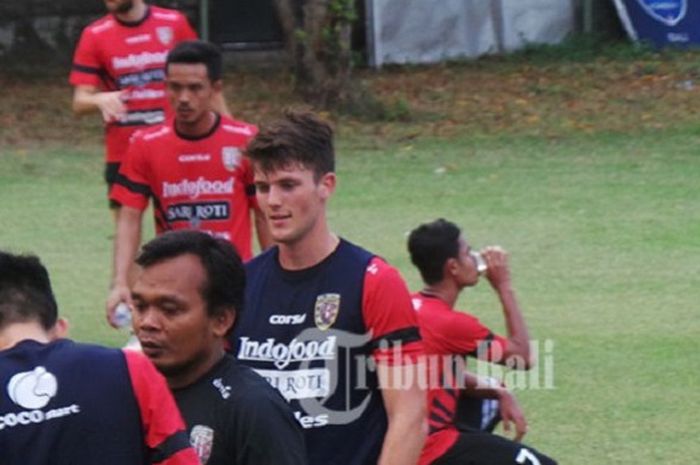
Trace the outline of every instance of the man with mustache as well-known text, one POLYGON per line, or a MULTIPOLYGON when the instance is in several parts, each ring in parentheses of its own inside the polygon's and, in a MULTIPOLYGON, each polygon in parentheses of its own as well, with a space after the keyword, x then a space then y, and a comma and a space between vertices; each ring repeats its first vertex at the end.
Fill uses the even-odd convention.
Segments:
POLYGON ((252 258, 251 211, 254 212, 256 227, 261 248, 265 248, 269 242, 265 225, 260 219, 254 195, 253 175, 248 159, 242 155, 247 143, 257 132, 257 128, 251 124, 231 119, 212 110, 212 104, 222 93, 222 56, 214 45, 201 41, 187 41, 176 46, 168 55, 166 63, 166 92, 175 114, 172 120, 136 134, 131 142, 128 154, 109 197, 122 205, 118 216, 114 246, 113 281, 107 304, 107 318, 114 326, 114 309, 120 302, 131 303, 128 282, 129 271, 140 243, 143 212, 152 198, 157 235, 169 230, 195 229, 230 241, 244 260, 252 258))
POLYGON ((139 267, 132 291, 133 303, 133 327, 145 353, 165 377, 186 422, 190 440, 203 465, 307 465, 307 460, 301 428, 283 397, 262 377, 225 352, 226 338, 239 318, 246 313, 244 294, 246 283, 246 273, 241 259, 229 242, 195 231, 180 230, 163 234, 144 245, 136 261, 139 267))

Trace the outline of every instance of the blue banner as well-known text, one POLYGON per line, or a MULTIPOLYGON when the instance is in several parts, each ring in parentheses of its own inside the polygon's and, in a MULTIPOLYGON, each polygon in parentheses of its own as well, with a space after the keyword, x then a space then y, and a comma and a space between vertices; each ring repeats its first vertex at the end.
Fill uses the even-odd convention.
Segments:
POLYGON ((696 0, 614 0, 623 25, 632 39, 648 41, 660 47, 672 45, 679 46, 700 45, 700 1, 696 0))

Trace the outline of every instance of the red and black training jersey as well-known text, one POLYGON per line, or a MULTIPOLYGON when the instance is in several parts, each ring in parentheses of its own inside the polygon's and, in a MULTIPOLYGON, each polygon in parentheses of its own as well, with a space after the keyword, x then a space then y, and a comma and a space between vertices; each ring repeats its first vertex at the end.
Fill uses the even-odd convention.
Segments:
POLYGON ((195 465, 200 462, 189 444, 183 421, 163 377, 142 354, 59 340, 48 344, 26 340, 0 353, 0 462, 4 465, 44 465, 49 463, 59 465, 122 465, 126 463, 137 465, 195 465))
POLYGON ((441 456, 456 442, 459 433, 455 427, 454 420, 461 381, 454 378, 455 373, 444 373, 444 368, 453 364, 445 362, 445 357, 456 356, 476 356, 481 347, 485 348, 486 359, 505 351, 507 346, 507 339, 495 334, 475 317, 466 313, 456 311, 439 298, 415 292, 412 296, 413 306, 416 312, 421 335, 428 360, 427 369, 433 371, 428 374, 429 385, 428 396, 428 417, 429 433, 419 461, 419 465, 428 465, 441 456), (484 341, 489 344, 483 346, 484 341))
POLYGON ((251 210, 255 205, 255 194, 252 169, 248 158, 243 155, 244 149, 258 130, 255 126, 223 117, 217 117, 217 122, 209 133, 197 138, 188 138, 178 133, 172 119, 165 124, 139 132, 134 136, 128 154, 110 194, 110 198, 125 206, 143 210, 147 207, 149 198, 153 199, 157 235, 169 230, 196 229, 230 241, 246 261, 252 256, 251 210))
POLYGON ((231 341, 234 353, 240 361, 252 367, 286 398, 304 430, 310 465, 344 464, 355 465, 377 463, 388 424, 375 364, 411 364, 423 353, 415 317, 407 288, 396 270, 369 252, 342 239, 336 250, 318 264, 303 270, 285 270, 279 265, 278 248, 274 246, 247 263, 246 307, 240 315, 231 341))
POLYGON ((124 100, 128 113, 123 120, 107 123, 106 128, 106 162, 121 162, 126 152, 130 137, 136 129, 155 124, 162 123, 170 112, 165 93, 165 63, 168 52, 180 42, 198 38, 183 14, 176 11, 150 5, 143 19, 134 23, 126 23, 109 14, 92 23, 84 29, 75 52, 69 81, 73 86, 84 85, 94 86, 103 91, 125 90, 124 100))

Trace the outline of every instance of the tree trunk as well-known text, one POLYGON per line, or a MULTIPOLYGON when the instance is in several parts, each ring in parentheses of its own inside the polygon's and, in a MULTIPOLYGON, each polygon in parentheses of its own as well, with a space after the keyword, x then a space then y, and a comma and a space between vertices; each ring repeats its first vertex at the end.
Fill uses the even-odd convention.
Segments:
POLYGON ((296 90, 307 102, 322 108, 333 107, 348 99, 352 60, 351 51, 351 39, 352 23, 356 17, 353 0, 303 0, 300 8, 294 6, 299 4, 293 0, 275 0, 276 9, 285 37, 287 51, 292 59, 296 90))

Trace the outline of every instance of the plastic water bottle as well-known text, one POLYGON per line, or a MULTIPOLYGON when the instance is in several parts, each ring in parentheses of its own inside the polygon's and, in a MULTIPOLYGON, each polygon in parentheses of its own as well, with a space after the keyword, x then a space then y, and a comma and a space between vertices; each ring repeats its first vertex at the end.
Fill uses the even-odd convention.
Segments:
POLYGON ((113 315, 112 322, 119 328, 125 328, 130 326, 132 319, 131 310, 129 306, 124 302, 120 302, 116 307, 113 315))

